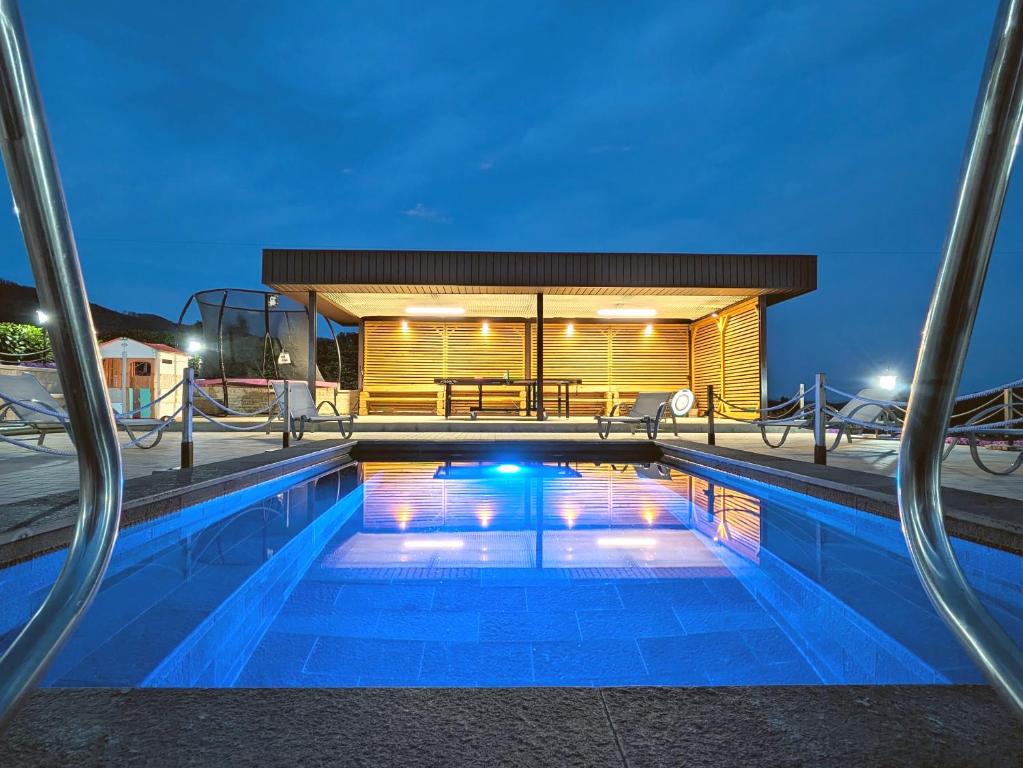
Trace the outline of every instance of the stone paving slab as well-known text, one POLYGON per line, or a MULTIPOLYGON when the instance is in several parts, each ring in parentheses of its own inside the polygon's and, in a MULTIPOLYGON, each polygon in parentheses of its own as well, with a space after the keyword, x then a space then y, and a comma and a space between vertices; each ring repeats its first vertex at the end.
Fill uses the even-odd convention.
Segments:
MULTIPOLYGON (((353 441, 310 441, 276 451, 246 455, 185 469, 170 469, 128 479, 123 487, 122 526, 127 526, 219 496, 225 495, 257 483, 319 464, 336 464, 350 451, 353 441)), ((79 512, 77 489, 0 505, 0 567, 65 546, 70 542, 74 524, 79 512)))
MULTIPOLYGON (((999 476, 984 472, 972 460, 968 446, 962 445, 955 447, 942 464, 942 485, 948 487, 1023 500, 1023 469, 1007 476, 999 476)), ((828 466, 856 470, 893 478, 897 469, 899 441, 886 438, 855 438, 851 443, 843 441, 840 447, 828 453, 828 466)), ((759 434, 717 434, 717 446, 752 452, 769 457, 781 457, 809 464, 813 464, 813 439, 810 433, 802 431, 792 433, 781 448, 773 449, 765 445, 759 434)), ((1009 467, 1017 454, 1011 451, 999 451, 982 448, 983 459, 993 468, 1009 467)), ((685 440, 706 445, 706 437, 684 436, 685 440)), ((672 439, 672 435, 661 435, 666 439, 672 439)))
POLYGON ((979 686, 815 687, 454 689, 48 689, 33 693, 2 736, 0 764, 3 768, 118 765, 289 768, 297 766, 449 767, 506 766, 630 766, 636 768, 667 766, 927 766, 1017 766, 1023 764, 1023 730, 988 688, 979 686))

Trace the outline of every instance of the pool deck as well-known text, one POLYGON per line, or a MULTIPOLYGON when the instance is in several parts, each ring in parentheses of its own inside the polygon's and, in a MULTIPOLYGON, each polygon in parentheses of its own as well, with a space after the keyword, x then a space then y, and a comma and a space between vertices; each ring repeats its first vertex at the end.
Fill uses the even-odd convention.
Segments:
POLYGON ((633 768, 664 766, 924 766, 928 767, 1023 765, 1023 731, 987 687, 977 686, 812 687, 421 689, 51 689, 34 692, 11 723, 0 748, 0 766, 258 766, 262 768, 305 766, 517 766, 623 766, 633 768))
MULTIPOLYGON (((1023 731, 988 687, 976 686, 816 687, 419 689, 261 689, 257 690, 53 689, 34 692, 0 741, 0 767, 20 765, 310 765, 565 766, 882 765, 939 766, 1023 764, 1023 731)), ((125 525, 283 473, 344 460, 351 452, 400 450, 402 454, 507 444, 524 451, 552 448, 595 455, 600 451, 645 455, 658 448, 641 436, 615 435, 607 443, 579 433, 417 432, 357 432, 355 441, 339 441, 337 433, 321 432, 281 452, 280 435, 197 433, 195 470, 176 470, 179 446, 173 435, 153 451, 126 450, 125 525)), ((830 467, 812 465, 807 436, 795 435, 784 451, 768 451, 755 434, 718 434, 718 447, 707 447, 703 434, 667 435, 661 447, 682 466, 687 461, 782 485, 891 516, 896 444, 864 439, 829 455, 830 467)), ((0 472, 9 502, 0 507, 0 567, 66 542, 77 508, 75 460, 43 457, 0 447, 0 472)), ((951 510, 975 515, 974 525, 1015 537, 1010 549, 1023 552, 1023 477, 994 478, 973 467, 966 449, 957 448, 945 466, 951 510)))
MULTIPOLYGON (((524 426, 541 425, 537 422, 445 420, 427 417, 417 422, 416 431, 393 431, 391 427, 409 424, 394 417, 370 417, 359 421, 356 440, 392 440, 429 442, 479 440, 495 441, 544 439, 554 441, 591 440, 596 436, 592 420, 577 420, 586 431, 551 431, 551 427, 565 429, 565 422, 549 425, 545 432, 522 431, 524 426)), ((78 484, 76 459, 37 454, 7 444, 0 444, 0 486, 3 504, 76 489, 78 484)), ((1004 478, 986 473, 974 465, 966 446, 957 446, 943 465, 943 486, 1023 501, 1023 470, 1004 478)), ((195 435, 195 463, 199 465, 266 453, 281 448, 281 434, 268 435, 263 432, 234 433, 197 431, 195 435)), ((863 439, 844 444, 828 456, 829 466, 891 477, 895 477, 898 443, 890 440, 863 439)), ((812 436, 807 433, 792 433, 783 448, 775 450, 766 447, 758 434, 739 423, 730 426, 746 431, 726 432, 719 420, 716 445, 760 454, 766 457, 779 457, 812 464, 812 436)), ((179 433, 171 432, 154 450, 127 448, 123 451, 126 478, 141 477, 180 466, 179 433)), ((985 450, 985 459, 995 466, 1006 465, 1015 454, 985 450)), ((50 435, 45 445, 61 450, 70 450, 70 441, 62 435, 50 435)), ((706 445, 706 433, 680 430, 679 439, 706 445)), ((304 441, 338 440, 336 431, 310 432, 304 441)), ((612 433, 610 440, 646 441, 643 434, 612 433)), ((706 426, 703 420, 686 420, 691 428, 706 426)), ((661 432, 661 439, 675 440, 670 430, 661 432)))

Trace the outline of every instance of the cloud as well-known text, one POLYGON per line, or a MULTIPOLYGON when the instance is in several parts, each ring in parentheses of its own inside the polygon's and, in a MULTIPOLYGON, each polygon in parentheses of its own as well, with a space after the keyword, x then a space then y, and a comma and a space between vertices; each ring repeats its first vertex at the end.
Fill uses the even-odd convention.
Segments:
POLYGON ((439 211, 425 205, 421 202, 417 202, 413 207, 402 212, 406 216, 441 223, 445 223, 451 220, 439 211))

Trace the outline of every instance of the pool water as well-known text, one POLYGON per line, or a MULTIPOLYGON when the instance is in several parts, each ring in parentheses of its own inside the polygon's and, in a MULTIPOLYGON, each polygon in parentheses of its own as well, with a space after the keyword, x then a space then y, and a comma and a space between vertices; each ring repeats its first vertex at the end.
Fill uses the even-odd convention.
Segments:
MULTIPOLYGON (((275 481, 124 530, 107 576, 91 609, 46 677, 52 686, 441 686, 870 684, 980 682, 980 674, 932 609, 913 572, 896 522, 774 489, 690 475, 666 464, 430 462, 361 462, 321 476, 275 481)), ((1012 635, 1023 638, 1023 558, 959 540, 956 552, 983 600, 1012 635)), ((0 647, 5 647, 43 598, 65 555, 55 553, 0 571, 0 647)))

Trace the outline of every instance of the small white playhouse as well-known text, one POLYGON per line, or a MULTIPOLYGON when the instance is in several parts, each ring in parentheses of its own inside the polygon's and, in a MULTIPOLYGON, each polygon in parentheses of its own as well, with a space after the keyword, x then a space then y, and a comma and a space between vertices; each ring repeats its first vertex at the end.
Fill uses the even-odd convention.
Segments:
POLYGON ((164 344, 143 342, 127 338, 120 338, 101 343, 100 349, 106 381, 114 409, 121 413, 139 408, 143 410, 137 415, 142 418, 163 418, 172 416, 182 405, 182 393, 180 389, 160 402, 150 405, 180 382, 189 359, 185 352, 164 344))

